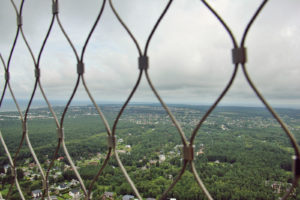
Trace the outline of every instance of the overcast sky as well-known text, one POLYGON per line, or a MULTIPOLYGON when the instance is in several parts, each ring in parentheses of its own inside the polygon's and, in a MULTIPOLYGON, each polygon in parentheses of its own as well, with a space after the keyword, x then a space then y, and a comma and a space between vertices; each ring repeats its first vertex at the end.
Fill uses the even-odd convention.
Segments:
MULTIPOLYGON (((199 0, 174 0, 174 1, 151 41, 148 52, 150 63, 149 73, 156 88, 166 102, 177 103, 212 104, 223 89, 229 80, 234 68, 231 59, 232 42, 224 29, 216 19, 199 0)), ((246 42, 248 53, 247 69, 255 84, 271 105, 300 107, 300 20, 300 1, 290 0, 286 1, 278 0, 270 0, 255 22, 248 35, 246 42)), ((139 73, 137 62, 138 54, 134 44, 126 32, 116 19, 107 1, 104 13, 88 45, 84 59, 85 65, 85 77, 92 94, 98 102, 110 101, 121 102, 125 101, 136 81, 139 73)), ((76 60, 73 52, 55 21, 54 26, 41 58, 41 81, 47 95, 50 100, 58 99, 67 101, 70 96, 77 77, 76 70, 76 60)), ((59 15, 62 23, 74 44, 79 54, 89 31, 100 9, 102 1, 90 0, 60 0, 59 15)), ((115 6, 126 23, 130 28, 143 49, 147 38, 154 24, 167 2, 166 0, 114 0, 115 6)), ((27 0, 24 5, 23 14, 23 28, 26 36, 36 58, 51 20, 51 0, 27 0)), ((10 66, 11 84, 17 98, 28 100, 34 85, 34 66, 32 60, 23 40, 20 36, 10 66)), ((210 2, 228 24, 239 42, 246 25, 262 0, 216 0, 210 2)), ((0 0, 0 52, 7 63, 10 50, 16 31, 16 15, 9 0, 0 0)), ((221 103, 227 105, 262 105, 245 81, 243 74, 240 69, 233 86, 221 103)), ((132 100, 134 102, 158 102, 143 76, 141 84, 132 100)), ((74 100, 87 100, 88 98, 81 84, 74 100)), ((4 82, 4 70, 1 64, 0 73, 0 85, 2 90, 4 82)), ((42 99, 39 89, 34 99, 42 99)), ((12 98, 7 92, 5 100, 12 98)), ((20 0, 15 3, 20 6, 20 0)))

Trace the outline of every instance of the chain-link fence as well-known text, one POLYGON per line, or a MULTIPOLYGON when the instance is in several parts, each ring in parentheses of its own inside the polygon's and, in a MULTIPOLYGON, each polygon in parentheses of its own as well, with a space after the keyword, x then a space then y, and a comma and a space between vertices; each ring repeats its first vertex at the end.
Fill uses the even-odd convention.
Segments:
MULTIPOLYGON (((255 86, 247 72, 246 64, 247 60, 247 53, 245 45, 246 38, 251 26, 268 1, 264 0, 255 12, 245 29, 240 43, 238 43, 236 38, 230 28, 218 13, 204 0, 201 1, 207 8, 217 19, 227 32, 232 42, 232 60, 234 67, 231 77, 224 89, 213 104, 200 120, 194 129, 190 138, 188 139, 180 125, 168 107, 158 93, 152 82, 148 72, 149 68, 149 59, 148 51, 151 40, 173 1, 169 0, 149 35, 144 48, 142 48, 137 40, 118 13, 114 6, 113 0, 103 0, 97 17, 85 41, 84 46, 80 49, 76 49, 64 28, 63 24, 60 19, 59 8, 59 0, 52 0, 52 16, 47 33, 43 41, 40 49, 37 55, 34 54, 23 30, 22 13, 25 2, 26 1, 22 0, 20 6, 17 6, 13 0, 11 0, 11 4, 15 11, 17 22, 16 34, 7 60, 0 53, 1 62, 5 73, 4 77, 5 81, 2 91, 0 106, 2 105, 4 98, 10 94, 19 113, 20 119, 22 123, 22 138, 12 157, 6 145, 5 140, 0 132, 1 143, 4 148, 12 168, 12 174, 14 181, 10 183, 10 188, 5 199, 9 199, 13 188, 16 184, 21 199, 25 199, 18 181, 16 170, 17 168, 16 161, 25 140, 30 150, 32 156, 39 170, 43 184, 43 195, 42 199, 50 197, 48 181, 49 177, 49 173, 58 155, 59 149, 62 147, 67 159, 80 183, 85 199, 92 199, 91 194, 93 186, 105 168, 109 167, 107 164, 110 158, 114 156, 124 176, 138 199, 142 199, 140 194, 134 183, 131 179, 122 163, 116 150, 116 128, 125 109, 135 93, 144 75, 148 84, 156 97, 170 118, 180 135, 183 147, 183 164, 181 169, 177 176, 165 192, 161 195, 160 199, 166 199, 168 194, 181 178, 188 166, 190 166, 196 182, 208 199, 214 199, 206 188, 196 170, 194 162, 194 141, 197 134, 203 123, 212 112, 227 93, 236 78, 237 72, 240 67, 247 82, 259 99, 265 106, 276 120, 288 137, 295 151, 294 162, 294 177, 292 186, 281 199, 286 199, 290 195, 297 184, 300 174, 300 154, 299 147, 293 135, 273 109, 267 102, 255 86), (100 19, 103 13, 104 9, 112 9, 115 16, 127 32, 136 47, 138 54, 138 67, 139 73, 135 84, 127 99, 121 108, 111 127, 93 97, 85 80, 84 74, 85 70, 85 50, 95 29, 99 24, 100 19), (82 84, 90 100, 96 109, 100 118, 103 122, 106 128, 108 149, 104 162, 92 181, 88 186, 85 185, 71 157, 65 144, 64 129, 65 116, 80 84, 82 84), (56 22, 60 29, 72 49, 76 59, 77 67, 77 80, 70 98, 68 100, 60 119, 56 115, 52 107, 42 86, 40 68, 40 60, 44 56, 43 51, 52 32, 52 28, 56 22), (43 169, 32 147, 27 129, 28 115, 37 90, 40 90, 44 100, 46 102, 55 122, 57 130, 57 145, 48 169, 43 169), (34 64, 35 79, 30 99, 27 105, 25 112, 22 112, 10 84, 10 70, 15 48, 19 40, 23 40, 31 57, 34 64)), ((1 192, 0 199, 2 199, 1 192)))

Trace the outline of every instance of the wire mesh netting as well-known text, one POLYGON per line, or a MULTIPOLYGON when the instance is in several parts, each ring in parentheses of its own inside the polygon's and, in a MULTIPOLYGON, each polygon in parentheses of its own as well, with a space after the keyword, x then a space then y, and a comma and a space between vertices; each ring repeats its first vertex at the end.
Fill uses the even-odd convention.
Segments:
MULTIPOLYGON (((230 28, 218 13, 211 6, 208 2, 202 0, 203 5, 214 15, 221 25, 226 31, 232 42, 232 60, 234 67, 231 77, 218 97, 199 121, 193 130, 190 138, 187 138, 186 134, 174 115, 157 91, 155 86, 152 82, 149 72, 150 58, 148 54, 149 45, 159 25, 170 8, 173 0, 169 0, 148 36, 146 43, 143 48, 133 34, 117 11, 112 0, 105 0, 101 1, 101 5, 95 21, 86 39, 82 48, 77 48, 69 36, 60 18, 59 0, 52 0, 52 16, 49 23, 47 32, 42 42, 38 53, 34 54, 30 43, 27 39, 23 29, 23 10, 26 2, 22 0, 19 6, 12 0, 11 5, 15 11, 17 23, 15 37, 8 57, 6 58, 0 54, 1 61, 4 71, 4 83, 1 96, 0 107, 6 97, 11 96, 19 113, 19 117, 22 123, 22 133, 19 144, 14 151, 12 156, 7 146, 1 132, 0 133, 1 144, 3 146, 12 169, 13 180, 10 184, 10 187, 5 199, 10 199, 14 187, 16 186, 21 199, 25 199, 17 178, 17 160, 21 149, 25 141, 36 164, 37 164, 42 181, 42 199, 46 198, 50 200, 49 183, 49 174, 58 156, 58 152, 62 148, 65 155, 72 169, 80 183, 85 199, 91 199, 93 187, 105 168, 109 167, 108 162, 113 155, 119 167, 134 193, 139 200, 143 198, 123 165, 116 148, 117 127, 119 123, 120 119, 139 86, 144 76, 153 93, 170 118, 173 124, 177 130, 182 142, 183 162, 181 169, 172 183, 162 194, 160 199, 166 199, 168 194, 174 187, 182 177, 187 168, 190 167, 196 182, 208 199, 214 199, 202 181, 196 169, 194 161, 194 143, 196 135, 206 119, 207 119, 230 89, 234 82, 239 68, 243 73, 246 81, 257 97, 264 105, 284 131, 291 142, 295 154, 294 161, 295 166, 293 184, 281 199, 287 199, 297 185, 299 177, 299 158, 300 154, 299 147, 293 135, 285 124, 280 118, 258 90, 248 74, 246 65, 247 59, 247 50, 245 46, 247 35, 252 25, 265 6, 267 0, 262 1, 244 30, 240 43, 238 43, 236 38, 230 28), (100 20, 105 9, 111 9, 117 19, 126 31, 137 50, 139 72, 134 86, 128 95, 128 97, 118 113, 111 127, 94 98, 92 92, 85 80, 85 56, 86 48, 91 45, 90 40, 96 28, 101 25, 100 20), (107 136, 107 152, 101 167, 89 185, 85 185, 83 180, 69 153, 66 145, 64 127, 65 117, 80 85, 84 86, 84 89, 105 127, 107 136), (41 74, 40 62, 43 57, 48 56, 43 53, 55 25, 59 27, 74 55, 77 66, 76 82, 71 95, 64 107, 61 117, 59 118, 53 109, 51 104, 48 99, 47 94, 42 85, 41 76, 47 76, 47 74, 41 74), (37 91, 41 93, 55 122, 57 133, 57 144, 47 170, 42 167, 33 147, 32 147, 28 132, 28 119, 30 110, 37 91), (21 109, 10 83, 11 67, 16 46, 21 40, 24 42, 31 58, 33 63, 32 70, 34 70, 34 85, 31 91, 30 99, 24 112, 21 109)), ((0 199, 3 198, 0 192, 0 199)))

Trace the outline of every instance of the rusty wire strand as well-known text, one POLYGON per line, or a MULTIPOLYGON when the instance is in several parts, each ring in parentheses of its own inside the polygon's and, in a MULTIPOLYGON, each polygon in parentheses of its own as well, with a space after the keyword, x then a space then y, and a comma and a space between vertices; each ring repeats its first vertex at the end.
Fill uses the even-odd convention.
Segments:
MULTIPOLYGON (((140 72, 136 83, 134 87, 126 101, 123 105, 115 121, 113 128, 113 135, 114 135, 118 121, 124 110, 127 106, 130 100, 134 94, 136 90, 139 85, 143 71, 145 71, 146 78, 151 89, 159 101, 162 106, 165 110, 180 134, 184 146, 188 145, 185 135, 180 125, 177 121, 172 113, 162 99, 156 90, 152 83, 148 73, 148 64, 144 68, 140 68, 140 72)), ((147 53, 148 47, 152 38, 152 37, 158 26, 168 10, 173 0, 170 0, 159 17, 152 30, 148 37, 145 47, 144 53, 142 52, 140 47, 137 41, 134 36, 126 25, 121 18, 116 10, 113 5, 112 0, 109 0, 110 5, 116 17, 132 39, 136 46, 140 57, 146 57, 148 60, 147 53)), ((120 160, 117 152, 115 152, 116 159, 124 175, 137 197, 141 199, 140 195, 136 188, 134 184, 128 175, 120 160)), ((187 163, 185 162, 183 167, 180 173, 177 178, 170 186, 165 192, 161 198, 165 198, 167 194, 176 184, 184 172, 187 163)))
POLYGON ((194 161, 191 161, 191 166, 192 172, 196 180, 196 181, 201 189, 205 195, 209 200, 213 200, 213 199, 210 194, 208 190, 206 188, 204 184, 199 176, 195 166, 194 161))
MULTIPOLYGON (((10 85, 10 83, 8 80, 7 85, 8 87, 11 95, 13 99, 14 103, 16 106, 18 113, 19 113, 21 122, 23 122, 23 117, 19 104, 18 104, 12 89, 10 85)), ((0 59, 2 63, 4 70, 5 71, 7 71, 7 67, 5 66, 5 62, 1 54, 0 55, 0 59)), ((0 107, 1 109, 1 104, 0 107)))
MULTIPOLYGON (((48 183, 48 178, 50 173, 50 169, 52 168, 54 164, 54 160, 55 160, 59 150, 61 143, 61 138, 59 138, 57 143, 57 147, 56 147, 53 155, 49 165, 46 171, 45 182, 46 186, 42 194, 42 199, 44 198, 46 193, 47 193, 48 183)), ((40 79, 38 79, 38 81, 39 87, 43 97, 46 102, 47 106, 48 104, 48 109, 49 109, 55 121, 55 123, 58 130, 60 127, 59 121, 48 99, 43 89, 40 79)), ((52 25, 53 25, 55 18, 55 13, 53 13, 52 22, 51 21, 52 25)), ((54 2, 53 0, 52 3, 54 2)))
POLYGON ((188 144, 187 140, 183 131, 180 124, 178 122, 168 107, 164 102, 156 90, 153 84, 152 83, 147 70, 145 70, 146 78, 151 89, 163 107, 168 114, 171 119, 171 120, 177 129, 180 134, 182 142, 184 146, 187 146, 188 144))
MULTIPOLYGON (((289 138, 292 145, 295 151, 296 156, 299 158, 300 153, 299 152, 299 148, 295 138, 294 137, 287 127, 277 114, 260 93, 256 87, 251 80, 246 69, 246 66, 244 62, 236 64, 236 68, 239 64, 241 64, 243 72, 247 82, 257 96, 280 125, 286 134, 289 138)), ((241 44, 240 46, 241 48, 245 48, 244 46, 246 38, 247 35, 253 23, 261 11, 264 7, 268 0, 264 0, 260 5, 250 20, 245 29, 241 40, 241 44)), ((234 44, 234 47, 238 49, 237 44, 235 38, 226 24, 222 19, 210 5, 204 0, 201 1, 206 5, 206 6, 217 18, 218 19, 229 34, 234 44)), ((293 183, 290 189, 286 192, 282 198, 283 200, 287 199, 290 194, 296 186, 298 182, 299 177, 294 177, 293 183)), ((200 122, 199 125, 201 126, 200 122)))
MULTIPOLYGON (((14 40, 8 59, 5 73, 9 76, 9 73, 10 65, 11 61, 19 35, 19 34, 21 27, 20 20, 19 22, 22 11, 22 9, 24 4, 24 0, 21 1, 20 9, 19 12, 13 0, 11 0, 11 3, 16 13, 17 19, 17 31, 14 40)), ((15 98, 12 92, 11 88, 9 84, 9 77, 6 80, 3 92, 1 97, 0 104, 0 108, 4 97, 7 86, 8 85, 9 85, 10 91, 13 97, 15 103, 17 107, 19 113, 23 128, 21 141, 17 150, 14 157, 12 166, 14 171, 16 171, 16 154, 17 156, 21 148, 25 137, 24 132, 24 121, 22 113, 20 110, 15 98)), ((9 199, 13 187, 15 182, 13 181, 12 181, 9 188, 6 198, 9 199)), ((16 179, 16 175, 14 173, 14 179, 16 179)), ((2 60, 3 62, 3 57, 2 60)))
POLYGON ((150 42, 152 38, 152 37, 157 29, 158 26, 168 10, 169 10, 170 5, 172 4, 173 0, 169 0, 161 15, 160 14, 159 18, 155 24, 149 36, 148 37, 145 47, 144 52, 144 56, 147 56, 147 53, 150 42))
POLYGON ((83 60, 86 48, 95 29, 103 13, 105 7, 106 1, 107 0, 103 0, 102 3, 100 11, 92 27, 92 28, 89 33, 84 45, 82 49, 81 58, 81 60, 79 61, 83 62, 83 60))
POLYGON ((230 80, 227 85, 224 89, 221 94, 214 103, 208 110, 201 119, 200 121, 194 129, 192 135, 190 139, 190 144, 193 145, 194 140, 198 131, 201 127, 203 123, 211 113, 216 107, 226 94, 230 88, 234 81, 237 74, 238 69, 238 65, 235 65, 233 73, 230 79, 230 80))
MULTIPOLYGON (((17 189, 22 200, 24 200, 25 199, 22 191, 20 186, 15 172, 16 172, 16 168, 11 156, 11 155, 7 147, 1 132, 1 129, 0 132, 0 139, 5 151, 10 163, 11 167, 14 172, 14 182, 10 184, 16 184, 17 189)), ((11 88, 9 80, 8 81, 6 85, 8 86, 11 95, 18 111, 19 112, 21 121, 23 121, 23 118, 22 113, 16 99, 14 94, 11 88)), ((8 68, 6 68, 4 60, 1 54, 0 55, 0 59, 2 63, 5 73, 7 69, 8 68)), ((3 198, 2 195, 0 197, 3 198)), ((0 107, 1 109, 1 104, 0 107)))
POLYGON ((249 31, 252 26, 253 23, 257 17, 264 7, 268 1, 269 0, 264 0, 260 5, 258 9, 256 10, 255 14, 254 14, 249 22, 246 27, 242 37, 240 46, 243 47, 244 47, 244 42, 245 44, 246 37, 249 31))
MULTIPOLYGON (((1 130, 0 131, 0 139, 5 151, 10 163, 12 170, 14 170, 14 181, 16 185, 17 189, 22 200, 25 200, 24 196, 18 181, 16 174, 16 169, 15 167, 12 159, 8 149, 2 135, 1 130)), ((1 197, 0 199, 4 199, 3 198, 1 194, 0 192, 0 197, 1 197)))
MULTIPOLYGON (((87 192, 87 190, 80 175, 77 170, 76 167, 73 162, 65 144, 64 138, 63 127, 64 118, 77 90, 80 83, 80 78, 81 78, 84 88, 97 111, 105 126, 108 135, 112 135, 111 134, 110 128, 107 121, 105 117, 96 103, 86 84, 84 77, 83 72, 82 73, 78 73, 78 75, 76 83, 70 98, 65 107, 62 115, 60 123, 60 128, 59 126, 62 135, 57 148, 59 148, 60 143, 62 144, 63 148, 63 149, 70 164, 74 172, 80 183, 82 189, 86 198, 86 199, 90 199, 91 191, 91 189, 101 173, 107 164, 110 157, 111 151, 110 147, 109 149, 106 158, 102 166, 92 181, 90 185, 90 188, 87 192)), ((68 42, 74 53, 76 57, 77 61, 77 63, 82 63, 83 66, 83 60, 85 53, 86 48, 91 37, 102 15, 105 6, 106 0, 103 0, 101 8, 92 28, 89 33, 87 38, 82 49, 81 57, 79 58, 77 51, 68 35, 64 29, 64 28, 59 18, 59 17, 58 13, 55 13, 56 18, 60 28, 68 42)), ((57 4, 56 7, 58 4, 58 0, 54 1, 53 0, 53 4, 57 4)), ((56 151, 56 156, 58 152, 56 151)), ((55 156, 52 158, 55 159, 55 156)))
MULTIPOLYGON (((45 94, 44 94, 39 81, 40 74, 39 73, 39 64, 41 57, 43 51, 50 34, 54 21, 54 16, 53 16, 49 27, 46 34, 39 52, 37 62, 36 60, 32 50, 27 40, 22 28, 22 24, 17 24, 20 28, 21 33, 22 37, 31 56, 34 63, 35 68, 36 72, 34 88, 28 104, 25 112, 23 124, 23 134, 25 134, 25 136, 26 142, 35 161, 41 174, 43 183, 43 192, 47 194, 48 198, 50 199, 49 195, 46 181, 47 181, 44 171, 41 166, 32 146, 28 135, 27 124, 27 117, 35 94, 38 87, 40 88, 44 97, 45 98, 46 98, 45 94)), ((19 12, 19 18, 22 17, 22 11, 23 6, 21 6, 21 8, 19 12)), ((21 148, 24 138, 23 136, 20 142, 19 148, 21 148)), ((18 154, 15 154, 15 159, 17 158, 18 154)), ((46 99, 46 104, 47 102, 49 107, 49 103, 46 99)), ((15 8, 15 4, 13 4, 14 6, 15 8)), ((19 152, 20 150, 16 151, 19 152)), ((24 3, 24 1, 21 2, 24 3)))
MULTIPOLYGON (((109 124, 108 124, 107 120, 102 112, 96 103, 89 90, 87 86, 83 75, 80 77, 82 78, 82 82, 87 93, 89 97, 96 109, 98 113, 98 114, 102 120, 106 129, 108 136, 112 135, 109 124)), ((89 187, 89 189, 87 195, 87 199, 90 199, 91 191, 93 186, 100 175, 102 173, 108 162, 109 161, 112 149, 113 148, 109 147, 106 158, 103 163, 101 167, 98 172, 93 179, 89 187)))
MULTIPOLYGON (((285 124, 277 114, 267 102, 252 82, 249 76, 245 66, 246 65, 242 64, 242 68, 247 81, 255 93, 261 101, 280 125, 290 140, 291 143, 294 149, 295 153, 298 158, 300 154, 298 145, 293 135, 289 130, 285 124)), ((289 197, 290 194, 297 185, 299 179, 300 178, 294 175, 293 182, 291 188, 287 191, 286 191, 284 195, 284 196, 280 199, 285 200, 289 197)))
MULTIPOLYGON (((137 80, 129 96, 126 100, 118 114, 114 122, 112 131, 112 135, 114 138, 115 134, 116 128, 119 120, 121 116, 128 104, 138 87, 141 80, 142 74, 143 74, 143 70, 140 70, 140 72, 137 80)), ((140 200, 142 199, 141 196, 136 188, 128 174, 121 161, 116 150, 116 146, 114 145, 113 145, 113 149, 116 160, 121 170, 127 181, 130 185, 136 195, 140 200)))
POLYGON ((183 165, 179 173, 176 178, 168 188, 167 188, 159 199, 160 200, 164 200, 166 199, 168 194, 173 188, 181 178, 185 171, 188 164, 188 162, 184 160, 183 165))
POLYGON ((237 49, 238 45, 234 36, 231 30, 225 22, 220 16, 206 1, 207 0, 201 0, 203 3, 213 14, 223 26, 229 35, 231 39, 235 49, 236 47, 237 49))
MULTIPOLYGON (((299 158, 300 154, 299 147, 296 140, 294 136, 290 131, 285 124, 274 110, 268 103, 253 83, 247 71, 245 63, 241 63, 242 69, 245 77, 248 83, 262 103, 264 104, 267 109, 272 115, 280 125, 283 130, 288 137, 292 145, 295 152, 296 157, 299 158)), ((267 2, 269 0, 264 0, 248 24, 246 28, 242 37, 241 43, 241 47, 244 47, 245 41, 250 28, 257 16, 261 11, 267 2)), ((299 179, 295 173, 293 180, 292 186, 286 191, 284 195, 281 199, 283 200, 287 199, 295 187, 297 186, 299 179)))
POLYGON ((280 125, 286 134, 289 138, 295 152, 295 154, 299 159, 300 155, 299 146, 298 147, 297 142, 295 138, 291 132, 289 130, 285 124, 274 110, 268 103, 260 93, 256 87, 251 80, 246 69, 246 67, 243 63, 242 68, 243 72, 247 80, 247 81, 255 93, 261 101, 269 111, 276 120, 280 125))
POLYGON ((110 158, 111 157, 112 149, 113 148, 109 147, 108 152, 104 161, 100 169, 95 176, 92 181, 89 187, 88 192, 87 198, 90 199, 91 199, 92 188, 95 183, 100 175, 101 175, 106 166, 107 165, 110 158))
MULTIPOLYGON (((9 76, 9 71, 11 59, 17 42, 20 30, 20 26, 18 26, 17 29, 14 39, 13 44, 10 51, 6 67, 5 72, 8 76, 9 76)), ((8 82, 9 84, 9 77, 5 80, 4 89, 3 88, 2 94, 0 100, 0 107, 1 107, 5 94, 7 88, 8 82)), ((18 16, 18 11, 16 6, 13 0, 11 0, 13 6, 17 16, 18 16)), ((23 4, 24 0, 22 0, 21 5, 22 8, 23 4)))
POLYGON ((124 22, 121 18, 118 13, 114 7, 113 2, 112 4, 112 0, 109 0, 109 3, 111 8, 113 12, 117 18, 118 20, 122 25, 129 35, 133 41, 138 51, 140 57, 141 55, 142 57, 142 52, 140 47, 136 39, 124 22))
MULTIPOLYGON (((63 26, 62 25, 61 21, 59 17, 59 14, 57 13, 54 15, 56 16, 56 20, 60 28, 63 33, 63 34, 67 40, 73 51, 76 57, 77 61, 77 63, 79 63, 80 59, 75 47, 74 46, 71 40, 65 30, 63 26)), ((56 0, 56 1, 53 2, 58 5, 59 1, 60 0, 56 0)))

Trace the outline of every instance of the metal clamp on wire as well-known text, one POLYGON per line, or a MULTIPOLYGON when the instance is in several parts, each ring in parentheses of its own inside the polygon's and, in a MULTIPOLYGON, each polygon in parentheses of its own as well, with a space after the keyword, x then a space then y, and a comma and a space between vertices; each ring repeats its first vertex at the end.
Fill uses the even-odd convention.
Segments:
POLYGON ((77 72, 80 76, 81 75, 84 73, 84 63, 81 61, 79 61, 77 65, 77 72))
POLYGON ((57 132, 58 136, 59 139, 63 139, 64 135, 64 128, 57 128, 57 132))
POLYGON ((116 137, 111 135, 109 135, 108 138, 108 147, 110 148, 114 148, 116 144, 116 137))
POLYGON ((40 77, 40 69, 39 68, 35 68, 35 77, 38 78, 40 77))
POLYGON ((22 26, 22 20, 23 22, 22 17, 23 16, 19 15, 17 17, 17 24, 18 28, 20 26, 22 26))
POLYGON ((236 48, 232 49, 232 60, 234 64, 239 64, 239 63, 243 64, 247 62, 247 55, 246 48, 244 47, 239 47, 241 48, 236 48))
POLYGON ((184 160, 189 161, 195 160, 194 159, 194 150, 193 146, 187 145, 188 146, 183 146, 183 156, 184 160))
POLYGON ((5 71, 5 80, 8 81, 9 81, 10 75, 8 71, 5 71))
POLYGON ((148 56, 140 56, 138 60, 139 68, 141 70, 147 70, 149 67, 149 61, 148 56))
POLYGON ((296 156, 293 156, 293 162, 294 160, 293 164, 293 168, 294 176, 295 177, 299 178, 300 176, 300 158, 296 156))
POLYGON ((53 2, 52 7, 52 12, 55 16, 56 13, 57 15, 59 11, 58 7, 58 3, 57 0, 53 2))

